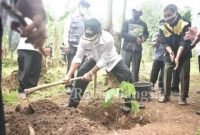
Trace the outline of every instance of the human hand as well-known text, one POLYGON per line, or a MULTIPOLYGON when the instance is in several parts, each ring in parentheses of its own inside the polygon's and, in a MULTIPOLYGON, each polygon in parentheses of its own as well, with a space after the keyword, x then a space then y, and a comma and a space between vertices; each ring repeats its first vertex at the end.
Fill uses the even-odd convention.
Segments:
POLYGON ((92 79, 93 74, 90 72, 88 72, 84 74, 82 79, 86 81, 91 81, 92 79))
POLYGON ((189 31, 187 31, 184 37, 185 40, 189 40, 194 41, 195 37, 196 37, 198 32, 196 27, 192 28, 189 28, 189 31))
POLYGON ((71 77, 72 76, 66 75, 64 79, 62 80, 64 80, 66 84, 70 81, 71 77))
POLYGON ((42 17, 38 15, 37 15, 33 17, 32 23, 31 23, 24 27, 22 27, 22 32, 21 36, 23 37, 27 37, 27 38, 26 42, 29 43, 33 44, 36 47, 34 48, 39 48, 43 46, 44 43, 47 36, 46 35, 46 23, 42 17))
POLYGON ((144 41, 144 37, 137 37, 137 39, 136 40, 138 45, 141 45, 144 41))
POLYGON ((66 54, 69 54, 70 50, 70 48, 69 47, 65 47, 64 50, 66 54))
POLYGON ((174 70, 177 70, 179 65, 179 58, 177 56, 174 61, 175 61, 175 65, 174 70))

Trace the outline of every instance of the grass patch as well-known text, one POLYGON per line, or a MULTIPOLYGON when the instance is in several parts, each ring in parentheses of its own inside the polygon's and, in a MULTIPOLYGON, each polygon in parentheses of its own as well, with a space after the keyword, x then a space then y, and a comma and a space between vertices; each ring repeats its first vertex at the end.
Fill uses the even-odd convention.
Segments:
POLYGON ((19 93, 16 91, 9 92, 5 91, 3 91, 3 95, 4 103, 10 105, 17 105, 19 103, 19 99, 17 94, 19 93))

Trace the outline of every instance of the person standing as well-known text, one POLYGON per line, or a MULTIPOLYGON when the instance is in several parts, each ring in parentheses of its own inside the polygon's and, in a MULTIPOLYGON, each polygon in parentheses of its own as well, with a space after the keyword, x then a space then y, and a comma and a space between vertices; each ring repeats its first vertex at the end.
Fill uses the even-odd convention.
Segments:
MULTIPOLYGON (((196 45, 200 40, 200 32, 198 32, 196 28, 190 28, 186 34, 184 38, 186 40, 191 40, 192 41, 191 48, 191 49, 195 47, 196 45)), ((200 44, 197 48, 198 61, 199 69, 199 73, 200 71, 200 44)), ((196 112, 197 115, 200 115, 200 110, 199 108, 196 112)), ((198 15, 200 14, 199 12, 198 15)))
POLYGON ((163 89, 163 75, 164 63, 163 59, 164 61, 164 55, 165 51, 164 46, 163 46, 161 37, 159 32, 158 32, 154 33, 154 34, 152 38, 152 42, 154 49, 153 58, 153 62, 150 78, 150 82, 153 83, 153 88, 158 78, 158 74, 159 76, 159 80, 158 84, 159 90, 159 97, 160 97, 164 90, 163 89))
MULTIPOLYGON (((80 0, 78 7, 78 10, 70 16, 71 17, 66 20, 64 31, 64 41, 63 41, 67 55, 67 62, 68 62, 67 66, 67 70, 68 72, 71 65, 72 60, 76 53, 80 38, 82 36, 84 28, 84 23, 87 19, 88 16, 87 15, 88 9, 90 6, 89 2, 86 0, 80 0)), ((67 95, 68 94, 71 94, 72 84, 65 86, 67 95)))
POLYGON ((130 64, 132 63, 132 64, 133 82, 135 82, 139 81, 139 72, 142 55, 142 44, 148 37, 149 33, 147 28, 147 24, 139 18, 142 16, 142 11, 139 9, 132 9, 132 19, 125 21, 123 25, 121 33, 121 37, 124 38, 124 42, 122 48, 122 55, 123 59, 129 68, 130 68, 130 64))
POLYGON ((190 43, 192 43, 188 40, 184 40, 184 37, 190 26, 189 22, 183 20, 179 14, 177 8, 177 6, 173 4, 169 4, 164 8, 163 12, 165 23, 162 24, 160 28, 160 32, 162 36, 166 51, 165 59, 164 76, 164 94, 160 100, 158 101, 162 103, 170 101, 171 87, 172 74, 173 70, 178 70, 180 77, 181 88, 181 92, 179 100, 179 105, 186 105, 187 103, 188 94, 189 90, 190 72, 190 59, 192 55, 191 56, 190 43))

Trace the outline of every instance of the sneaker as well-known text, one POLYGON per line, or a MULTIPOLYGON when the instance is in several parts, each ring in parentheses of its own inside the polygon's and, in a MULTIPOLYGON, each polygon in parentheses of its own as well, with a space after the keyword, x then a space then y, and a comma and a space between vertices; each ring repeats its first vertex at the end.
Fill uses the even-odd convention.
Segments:
POLYGON ((131 108, 127 106, 122 106, 120 107, 123 113, 130 113, 131 112, 131 108))
POLYGON ((65 108, 77 108, 79 104, 79 102, 76 102, 72 100, 70 100, 70 101, 62 106, 65 108))
POLYGON ((67 95, 71 95, 73 86, 71 85, 67 85, 66 84, 65 89, 67 95))
POLYGON ((178 104, 181 105, 187 105, 187 101, 186 98, 180 98, 178 104))
POLYGON ((26 100, 26 95, 23 91, 23 93, 19 93, 19 98, 23 100, 26 100))
POLYGON ((158 102, 162 103, 169 102, 170 101, 170 97, 162 95, 159 97, 159 98, 158 102))

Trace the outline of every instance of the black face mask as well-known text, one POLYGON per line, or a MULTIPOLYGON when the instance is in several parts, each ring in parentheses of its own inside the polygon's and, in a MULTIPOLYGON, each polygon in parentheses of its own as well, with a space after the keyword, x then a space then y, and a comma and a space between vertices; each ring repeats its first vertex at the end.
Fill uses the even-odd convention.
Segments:
POLYGON ((132 18, 134 21, 139 19, 140 18, 140 14, 132 14, 132 18))
POLYGON ((176 24, 174 23, 177 22, 178 18, 178 13, 177 15, 171 18, 167 19, 164 20, 170 25, 176 24))

